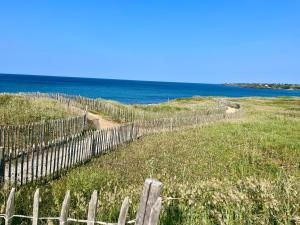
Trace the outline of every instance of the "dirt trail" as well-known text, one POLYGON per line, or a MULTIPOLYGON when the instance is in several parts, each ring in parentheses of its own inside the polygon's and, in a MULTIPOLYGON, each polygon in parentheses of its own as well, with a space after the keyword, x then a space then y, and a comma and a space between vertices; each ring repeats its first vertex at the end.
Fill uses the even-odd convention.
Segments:
MULTIPOLYGON (((97 130, 98 129, 103 129, 107 128, 116 127, 120 125, 119 123, 105 119, 101 116, 101 115, 89 112, 87 112, 87 119, 93 122, 93 123, 97 130)), ((85 111, 79 108, 73 106, 72 109, 76 112, 84 115, 85 113, 85 111)))
POLYGON ((115 127, 119 126, 120 124, 116 122, 107 120, 105 119, 101 116, 100 115, 88 112, 87 115, 87 119, 92 121, 96 128, 99 129, 115 127))
POLYGON ((227 107, 226 112, 227 113, 229 114, 234 113, 238 111, 238 109, 231 107, 227 107))

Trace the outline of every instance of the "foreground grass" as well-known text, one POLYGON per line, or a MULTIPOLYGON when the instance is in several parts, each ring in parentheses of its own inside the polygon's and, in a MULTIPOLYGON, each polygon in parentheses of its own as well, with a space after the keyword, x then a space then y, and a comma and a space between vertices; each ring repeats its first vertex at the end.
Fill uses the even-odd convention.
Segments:
POLYGON ((24 97, 12 95, 2 94, 0 96, 0 125, 12 125, 29 124, 27 123, 46 121, 48 120, 65 118, 67 117, 76 115, 75 113, 61 104, 56 101, 48 99, 31 99, 24 97))
MULTIPOLYGON (((144 179, 151 176, 163 182, 164 188, 163 196, 177 198, 173 200, 165 199, 161 216, 161 224, 167 225, 176 224, 192 225, 197 224, 294 224, 300 215, 300 118, 299 114, 300 100, 291 98, 244 98, 233 100, 240 103, 244 111, 241 118, 233 121, 217 123, 202 127, 173 132, 152 135, 123 146, 117 150, 93 160, 84 166, 74 169, 62 178, 47 185, 40 187, 42 195, 41 215, 48 216, 59 215, 60 206, 66 190, 72 190, 72 202, 71 217, 86 218, 86 209, 91 193, 95 189, 100 192, 99 199, 98 220, 107 221, 116 221, 121 201, 125 196, 129 196, 133 203, 129 213, 130 219, 134 218, 144 179)), ((17 198, 17 212, 29 214, 35 185, 31 185, 20 189, 17 198)))

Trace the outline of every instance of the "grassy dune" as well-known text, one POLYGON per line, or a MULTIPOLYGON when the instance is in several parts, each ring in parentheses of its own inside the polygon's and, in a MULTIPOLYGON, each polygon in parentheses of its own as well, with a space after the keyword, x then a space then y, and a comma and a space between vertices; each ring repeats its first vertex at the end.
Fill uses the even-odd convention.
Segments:
MULTIPOLYGON (((226 110, 226 106, 222 103, 221 98, 207 97, 202 97, 196 96, 191 98, 182 98, 171 100, 170 101, 156 104, 138 104, 126 105, 119 102, 100 99, 99 100, 111 106, 115 109, 119 109, 127 111, 133 114, 135 120, 150 120, 175 117, 187 117, 188 115, 201 114, 207 114, 222 113, 226 110)), ((90 113, 98 114, 108 120, 112 120, 116 122, 124 122, 124 118, 121 119, 108 113, 101 110, 89 109, 90 113)))
POLYGON ((63 105, 54 100, 46 99, 31 99, 24 97, 12 95, 2 94, 0 96, 0 125, 14 125, 25 124, 33 122, 38 122, 50 120, 63 118, 75 115, 75 113, 68 109, 63 105))
MULTIPOLYGON (((117 150, 93 160, 84 166, 76 168, 60 179, 40 187, 42 196, 41 212, 43 216, 57 215, 66 190, 72 190, 72 203, 71 216, 78 218, 85 218, 89 197, 94 189, 99 190, 100 206, 98 212, 98 219, 104 221, 116 221, 122 199, 129 195, 133 203, 129 213, 130 219, 134 217, 144 179, 148 177, 159 179, 164 185, 163 195, 165 199, 161 216, 161 224, 165 225, 224 224, 293 224, 299 219, 300 211, 300 98, 240 98, 232 100, 241 104, 244 112, 240 118, 227 122, 221 122, 201 127, 185 130, 152 135, 142 138, 128 145, 123 145, 117 150), (169 201, 167 197, 176 198, 169 201)), ((35 185, 22 188, 18 193, 17 201, 21 203, 16 210, 20 213, 29 213, 35 185)), ((186 105, 195 99, 184 99, 186 105)))

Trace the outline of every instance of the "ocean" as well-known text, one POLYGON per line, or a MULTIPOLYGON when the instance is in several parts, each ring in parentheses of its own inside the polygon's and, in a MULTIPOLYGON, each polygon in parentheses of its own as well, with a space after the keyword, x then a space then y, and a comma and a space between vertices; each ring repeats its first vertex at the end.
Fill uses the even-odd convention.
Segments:
POLYGON ((6 74, 0 74, 0 92, 8 92, 12 93, 19 92, 47 92, 64 93, 83 96, 93 98, 101 98, 114 100, 129 104, 144 104, 157 103, 177 98, 197 96, 216 96, 235 97, 258 96, 266 97, 281 96, 300 96, 300 90, 285 90, 263 89, 233 87, 225 86, 221 84, 182 83, 170 82, 138 81, 106 79, 86 78, 61 77, 49 76, 18 75, 6 74))

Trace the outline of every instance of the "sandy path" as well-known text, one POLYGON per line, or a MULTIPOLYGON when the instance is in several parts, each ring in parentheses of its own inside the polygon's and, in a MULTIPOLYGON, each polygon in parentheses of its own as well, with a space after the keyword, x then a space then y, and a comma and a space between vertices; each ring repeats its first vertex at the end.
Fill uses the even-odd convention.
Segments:
MULTIPOLYGON (((87 119, 93 122, 94 126, 97 128, 95 129, 102 129, 114 127, 119 126, 120 124, 116 122, 105 119, 101 116, 101 115, 89 112, 87 112, 87 119)), ((72 108, 74 111, 84 115, 85 113, 85 111, 79 108, 72 106, 72 108)))
POLYGON ((99 129, 115 127, 120 125, 120 124, 115 122, 104 119, 103 117, 97 114, 92 113, 88 112, 87 115, 87 119, 92 121, 96 128, 99 129))
POLYGON ((227 113, 229 114, 234 113, 238 111, 238 109, 230 107, 227 107, 226 112, 227 113))

